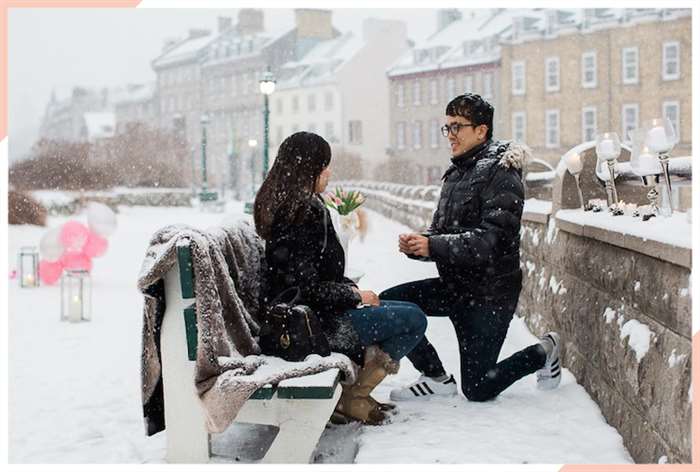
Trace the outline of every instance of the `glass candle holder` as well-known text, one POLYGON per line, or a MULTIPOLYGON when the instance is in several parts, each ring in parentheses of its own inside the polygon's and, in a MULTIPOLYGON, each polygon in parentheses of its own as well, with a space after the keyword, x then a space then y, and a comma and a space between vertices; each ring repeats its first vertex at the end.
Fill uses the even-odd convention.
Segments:
POLYGON ((61 281, 61 321, 78 322, 91 320, 91 280, 89 272, 85 270, 66 270, 62 276, 61 281))
POLYGON ((19 278, 20 288, 32 288, 39 287, 40 283, 38 270, 39 266, 39 252, 36 246, 25 246, 20 248, 18 256, 19 278))

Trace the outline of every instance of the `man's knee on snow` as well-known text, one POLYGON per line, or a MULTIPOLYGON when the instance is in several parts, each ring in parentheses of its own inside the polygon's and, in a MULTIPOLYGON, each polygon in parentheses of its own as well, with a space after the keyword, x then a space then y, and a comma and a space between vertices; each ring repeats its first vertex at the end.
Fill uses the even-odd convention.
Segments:
POLYGON ((497 396, 489 386, 487 379, 495 377, 495 370, 491 369, 482 375, 479 375, 474 378, 462 378, 461 387, 462 392, 469 401, 478 402, 485 402, 491 400, 497 396))

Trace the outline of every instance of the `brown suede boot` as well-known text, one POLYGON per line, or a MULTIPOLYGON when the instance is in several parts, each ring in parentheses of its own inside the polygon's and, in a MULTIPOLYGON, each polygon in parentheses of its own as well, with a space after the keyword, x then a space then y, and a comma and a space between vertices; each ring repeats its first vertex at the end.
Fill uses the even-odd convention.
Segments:
POLYGON ((387 375, 398 372, 399 363, 393 360, 377 346, 372 345, 366 349, 364 363, 359 372, 355 383, 350 386, 343 386, 343 392, 334 413, 334 422, 339 422, 342 416, 351 421, 356 420, 366 424, 375 425, 381 424, 387 420, 387 414, 382 411, 381 404, 370 397, 370 393, 387 375))

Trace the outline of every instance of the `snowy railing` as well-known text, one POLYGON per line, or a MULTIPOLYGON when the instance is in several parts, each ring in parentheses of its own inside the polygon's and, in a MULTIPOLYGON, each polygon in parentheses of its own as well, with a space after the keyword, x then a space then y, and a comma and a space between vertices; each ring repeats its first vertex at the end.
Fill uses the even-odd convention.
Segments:
POLYGON ((98 201, 116 209, 119 206, 154 206, 158 207, 191 206, 191 189, 165 188, 158 189, 150 188, 116 188, 108 191, 63 191, 43 190, 33 191, 32 196, 38 200, 47 210, 50 215, 71 215, 77 212, 89 201, 98 201))

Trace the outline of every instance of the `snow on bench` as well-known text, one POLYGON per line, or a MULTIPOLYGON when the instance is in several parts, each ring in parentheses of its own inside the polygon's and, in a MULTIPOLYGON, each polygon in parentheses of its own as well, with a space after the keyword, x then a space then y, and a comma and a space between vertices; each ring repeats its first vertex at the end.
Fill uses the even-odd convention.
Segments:
MULTIPOLYGON (((177 245, 178 262, 165 277, 166 309, 161 330, 161 349, 166 431, 166 461, 173 463, 205 463, 212 460, 211 436, 206 429, 204 413, 195 389, 194 375, 197 346, 197 319, 194 301, 195 296, 191 254, 189 246, 177 245)), ((232 426, 247 424, 272 426, 277 432, 260 462, 271 463, 308 463, 319 439, 339 399, 341 393, 339 369, 332 369, 318 374, 284 380, 277 385, 267 385, 259 389, 252 395, 239 412, 232 426)), ((275 358, 271 358, 267 368, 274 368, 275 358)))

